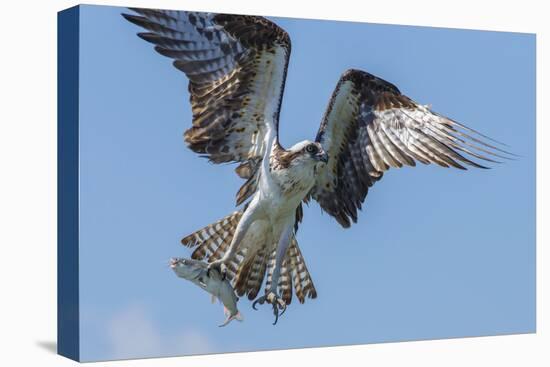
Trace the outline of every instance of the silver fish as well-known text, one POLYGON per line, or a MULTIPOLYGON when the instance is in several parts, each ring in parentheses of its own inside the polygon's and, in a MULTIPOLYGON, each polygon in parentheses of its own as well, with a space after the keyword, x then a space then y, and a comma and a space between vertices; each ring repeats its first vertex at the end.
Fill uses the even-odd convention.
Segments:
POLYGON ((224 312, 226 319, 220 327, 226 326, 230 322, 235 319, 239 321, 244 320, 237 307, 238 298, 235 293, 234 290, 227 279, 222 280, 221 274, 216 269, 212 269, 208 275, 207 269, 208 265, 204 262, 190 259, 180 258, 172 258, 170 261, 170 266, 174 271, 178 277, 186 279, 197 285, 212 295, 212 301, 215 302, 216 298, 220 300, 224 306, 224 312))

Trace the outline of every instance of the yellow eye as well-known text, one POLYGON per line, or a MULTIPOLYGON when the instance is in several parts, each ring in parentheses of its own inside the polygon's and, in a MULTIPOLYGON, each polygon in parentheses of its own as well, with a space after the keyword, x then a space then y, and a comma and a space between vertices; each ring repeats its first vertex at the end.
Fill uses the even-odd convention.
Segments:
POLYGON ((306 147, 306 151, 311 154, 313 154, 317 153, 318 149, 316 145, 312 144, 311 144, 306 147))

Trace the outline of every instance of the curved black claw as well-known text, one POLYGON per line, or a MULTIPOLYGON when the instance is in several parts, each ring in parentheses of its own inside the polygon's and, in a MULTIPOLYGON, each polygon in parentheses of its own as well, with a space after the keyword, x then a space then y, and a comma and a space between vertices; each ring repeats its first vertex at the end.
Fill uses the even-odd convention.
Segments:
POLYGON ((259 301, 261 305, 262 304, 263 304, 265 300, 261 301, 259 300, 263 297, 260 297, 254 301, 252 305, 252 308, 257 311, 258 309, 257 310, 256 305, 259 301))
POLYGON ((274 292, 270 292, 265 295, 258 298, 253 302, 252 307, 255 310, 257 310, 256 306, 258 303, 263 304, 266 302, 272 305, 275 318, 273 325, 276 325, 279 317, 283 315, 287 307, 285 302, 278 296, 274 292), (279 309, 281 311, 279 314, 279 309))
POLYGON ((281 316, 285 313, 287 308, 286 304, 285 302, 284 307, 282 307, 282 309, 279 315, 280 316, 281 316))

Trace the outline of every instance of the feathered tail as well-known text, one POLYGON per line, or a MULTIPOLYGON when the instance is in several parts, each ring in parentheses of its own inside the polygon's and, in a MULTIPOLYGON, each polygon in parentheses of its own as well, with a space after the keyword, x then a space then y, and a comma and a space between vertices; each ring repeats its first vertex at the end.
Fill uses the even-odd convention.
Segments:
MULTIPOLYGON (((255 246, 255 252, 250 254, 249 251, 254 251, 250 248, 243 248, 238 251, 235 257, 231 259, 227 265, 227 277, 232 281, 232 285, 239 296, 246 295, 251 301, 257 297, 267 271, 267 281, 266 288, 270 287, 272 275, 275 267, 275 247, 267 243, 262 246, 255 246)), ((210 262, 221 259, 229 247, 243 211, 241 209, 187 236, 181 240, 182 244, 191 248, 196 247, 191 256, 194 259, 210 262)), ((293 284, 295 293, 300 303, 304 303, 306 297, 314 299, 318 296, 295 237, 293 236, 282 264, 278 287, 279 294, 287 304, 291 304, 293 284)))

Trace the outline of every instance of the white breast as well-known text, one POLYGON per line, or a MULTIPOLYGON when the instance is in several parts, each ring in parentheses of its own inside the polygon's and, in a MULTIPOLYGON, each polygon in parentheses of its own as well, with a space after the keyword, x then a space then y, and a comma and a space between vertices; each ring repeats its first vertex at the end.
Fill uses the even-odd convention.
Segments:
POLYGON ((279 215, 294 214, 297 207, 314 185, 315 179, 313 168, 309 167, 291 166, 287 169, 273 170, 267 173, 271 175, 272 180, 265 180, 269 184, 264 187, 260 186, 260 191, 268 204, 272 212, 278 212, 279 215))

